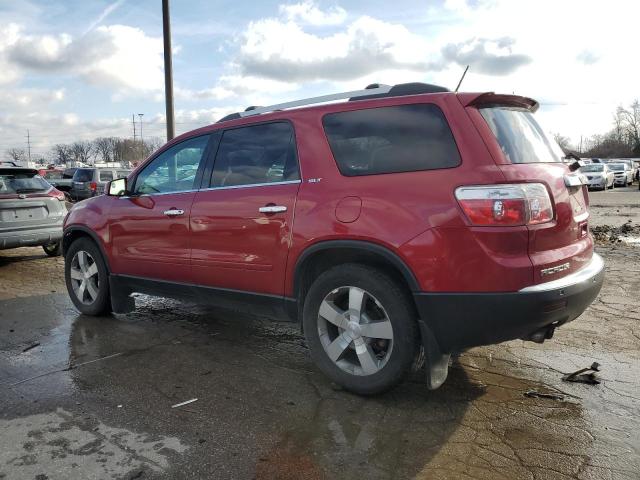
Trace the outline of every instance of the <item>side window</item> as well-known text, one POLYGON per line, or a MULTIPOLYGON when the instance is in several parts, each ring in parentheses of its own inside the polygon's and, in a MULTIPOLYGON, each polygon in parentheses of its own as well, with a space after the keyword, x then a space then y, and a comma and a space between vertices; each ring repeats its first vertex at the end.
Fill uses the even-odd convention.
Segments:
POLYGON ((273 183, 300 179, 293 130, 292 126, 287 122, 275 122, 226 130, 223 134, 215 161, 210 187, 221 187, 273 183))
POLYGON ((197 172, 209 139, 209 134, 187 140, 175 145, 158 156, 140 172, 136 179, 134 192, 140 194, 168 193, 186 191, 195 189, 195 180, 197 172))
POLYGON ((103 171, 99 171, 99 181, 104 181, 104 182, 113 180, 113 171, 105 170, 101 170, 103 171))
POLYGON ((346 176, 355 176, 438 169, 454 167, 460 164, 460 157, 451 131, 443 113, 435 104, 411 104, 406 105, 341 112, 324 115, 323 125, 334 157, 341 173, 346 176))
POLYGON ((117 178, 121 178, 126 177, 129 175, 130 171, 124 170, 122 171, 117 171, 117 178))

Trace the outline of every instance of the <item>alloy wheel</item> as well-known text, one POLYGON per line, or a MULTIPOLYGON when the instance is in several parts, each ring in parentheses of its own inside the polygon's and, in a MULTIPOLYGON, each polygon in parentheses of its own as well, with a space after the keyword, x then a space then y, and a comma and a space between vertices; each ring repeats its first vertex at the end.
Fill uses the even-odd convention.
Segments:
POLYGON ((79 301, 86 305, 94 303, 98 296, 100 286, 98 268, 94 258, 86 251, 80 250, 73 256, 70 267, 70 278, 73 291, 79 301))
POLYGON ((390 319, 380 302, 370 293, 360 288, 352 286, 344 286, 333 290, 325 297, 320 306, 318 316, 318 334, 326 355, 342 370, 353 375, 363 376, 375 374, 384 368, 390 357, 393 347, 393 329, 390 319))

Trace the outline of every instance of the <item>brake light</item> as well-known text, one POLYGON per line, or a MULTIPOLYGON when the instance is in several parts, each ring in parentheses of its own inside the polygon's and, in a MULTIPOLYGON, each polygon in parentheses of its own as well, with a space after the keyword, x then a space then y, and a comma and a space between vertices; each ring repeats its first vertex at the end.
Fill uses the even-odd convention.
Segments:
POLYGON ((479 186, 468 186, 456 188, 455 195, 466 216, 472 224, 480 226, 511 226, 539 224, 550 221, 554 218, 552 202, 547 190, 543 184, 537 183, 527 183, 523 184, 506 184, 479 186))
POLYGON ((97 183, 95 182, 91 182, 90 185, 90 190, 94 192, 97 190, 97 183))
POLYGON ((64 193, 54 188, 53 188, 49 191, 48 196, 53 197, 60 201, 65 201, 65 197, 64 193))

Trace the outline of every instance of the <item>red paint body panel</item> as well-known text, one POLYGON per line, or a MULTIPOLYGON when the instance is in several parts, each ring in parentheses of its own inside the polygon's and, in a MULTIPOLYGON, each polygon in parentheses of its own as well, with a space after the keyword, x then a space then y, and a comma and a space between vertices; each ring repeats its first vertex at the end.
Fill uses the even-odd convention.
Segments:
POLYGON ((191 216, 191 248, 192 282, 200 285, 242 290, 261 293, 281 295, 284 288, 285 268, 291 240, 292 222, 299 182, 290 184, 242 188, 202 190, 196 194, 191 216), (267 205, 287 206, 286 212, 269 214, 261 213, 257 209, 267 205))

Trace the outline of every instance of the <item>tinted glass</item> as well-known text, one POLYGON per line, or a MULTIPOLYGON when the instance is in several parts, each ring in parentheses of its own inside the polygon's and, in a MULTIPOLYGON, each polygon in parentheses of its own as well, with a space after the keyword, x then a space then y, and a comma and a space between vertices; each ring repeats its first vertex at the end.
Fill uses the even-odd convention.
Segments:
POLYGON ((10 194, 31 193, 45 192, 51 189, 51 185, 36 174, 30 173, 6 172, 8 173, 0 173, 0 195, 10 194))
POLYGON ((590 164, 592 165, 586 165, 580 168, 580 171, 585 172, 602 172, 604 169, 604 165, 594 164, 590 164))
POLYGON ((128 170, 121 170, 117 171, 117 178, 121 178, 126 177, 130 174, 130 171, 128 170))
POLYGON ((622 164, 610 164, 608 165, 609 169, 610 169, 614 171, 623 171, 625 170, 625 166, 622 164))
POLYGON ((89 182, 93 180, 93 176, 94 170, 92 169, 77 169, 74 174, 72 179, 76 182, 89 182))
POLYGON ((339 169, 343 175, 353 176, 438 169, 454 167, 460 164, 460 157, 451 131, 442 111, 436 105, 426 104, 414 104, 398 106, 377 108, 329 114, 323 118, 324 129, 339 169))
POLYGON ((113 175, 113 171, 99 171, 99 180, 102 181, 109 181, 113 180, 114 176, 113 175))
POLYGON ((517 108, 503 107, 480 108, 481 113, 495 136, 505 157, 512 163, 561 162, 561 157, 556 153, 556 149, 552 145, 553 140, 547 137, 531 112, 517 108))
POLYGON ((165 193, 187 191, 197 188, 195 184, 195 178, 210 136, 206 135, 187 140, 178 144, 163 152, 142 170, 136 179, 135 192, 144 194, 165 193))
POLYGON ((63 177, 65 179, 72 179, 74 175, 76 170, 75 168, 70 168, 72 169, 68 169, 64 170, 63 177))
POLYGON ((211 187, 220 187, 259 184, 298 180, 299 176, 293 129, 289 123, 283 122, 279 122, 238 128, 224 131, 215 161, 211 183, 211 187))
POLYGON ((45 173, 44 178, 47 179, 62 179, 63 177, 63 173, 60 171, 49 171, 45 173))

